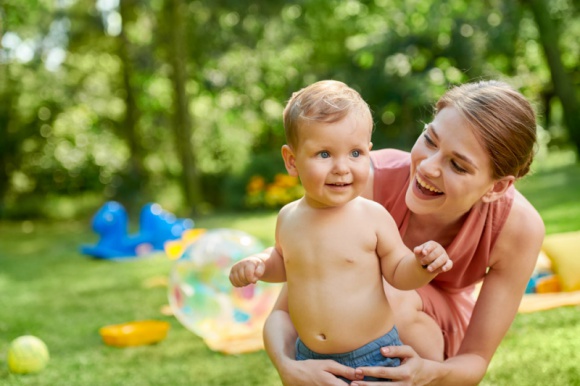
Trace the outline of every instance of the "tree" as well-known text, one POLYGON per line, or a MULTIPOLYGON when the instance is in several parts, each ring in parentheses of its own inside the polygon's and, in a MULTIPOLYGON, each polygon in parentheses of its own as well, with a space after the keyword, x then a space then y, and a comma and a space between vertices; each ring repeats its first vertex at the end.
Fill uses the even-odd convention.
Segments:
POLYGON ((175 145, 182 167, 181 184, 186 204, 194 215, 197 211, 198 205, 202 203, 202 193, 199 175, 194 156, 192 142, 193 137, 191 117, 189 110, 189 99, 185 87, 187 80, 187 49, 185 27, 186 8, 183 0, 168 0, 167 15, 166 21, 169 28, 170 37, 168 46, 169 62, 172 68, 172 81, 174 93, 174 122, 173 126, 175 145))
POLYGON ((540 39, 550 71, 555 94, 558 96, 563 108, 565 124, 567 126, 570 139, 576 148, 578 154, 580 154, 580 113, 580 104, 578 100, 572 79, 567 73, 562 61, 559 45, 560 37, 556 25, 552 22, 548 8, 545 1, 541 0, 524 0, 529 6, 533 14, 539 31, 540 39))
POLYGON ((0 138, 2 139, 0 142, 0 219, 4 211, 4 199, 9 189, 13 166, 11 166, 16 156, 17 149, 14 130, 15 127, 13 101, 17 88, 9 73, 9 66, 6 64, 0 64, 0 138))
MULTIPOLYGON (((134 71, 133 58, 131 54, 131 44, 127 35, 127 28, 133 19, 136 5, 136 0, 121 0, 119 6, 120 15, 122 24, 120 33, 118 37, 118 53, 122 63, 122 75, 125 94, 125 116, 121 125, 121 129, 128 146, 130 153, 126 168, 124 172, 124 188, 120 195, 126 197, 133 197, 141 195, 147 181, 147 176, 143 163, 144 151, 139 130, 139 120, 140 112, 136 102, 136 98, 133 79, 134 75, 134 71)), ((124 200, 128 206, 144 204, 138 200, 130 199, 132 200, 124 200)))

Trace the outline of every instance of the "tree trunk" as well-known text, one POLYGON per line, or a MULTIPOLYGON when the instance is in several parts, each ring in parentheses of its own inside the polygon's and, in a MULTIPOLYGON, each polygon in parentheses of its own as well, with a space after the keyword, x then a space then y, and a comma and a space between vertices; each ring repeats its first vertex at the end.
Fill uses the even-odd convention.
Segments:
POLYGON ((4 216, 5 198, 10 186, 10 179, 11 175, 10 170, 10 163, 14 161, 13 157, 17 147, 13 140, 10 128, 12 123, 14 93, 17 89, 10 76, 8 64, 0 64, 0 218, 4 216))
POLYGON ((187 61, 187 50, 185 28, 186 7, 183 0, 169 0, 169 60, 172 67, 172 78, 174 93, 174 104, 175 108, 174 117, 174 135, 176 143, 176 148, 181 162, 182 170, 181 183, 185 201, 190 210, 191 214, 196 214, 198 205, 202 202, 202 193, 199 176, 194 156, 192 143, 193 133, 189 108, 189 100, 185 88, 187 81, 186 65, 187 61))
POLYGON ((134 210, 138 207, 145 203, 146 199, 142 198, 147 178, 144 166, 144 152, 139 131, 139 115, 140 115, 136 101, 132 79, 133 75, 133 61, 130 52, 130 46, 126 33, 127 26, 132 19, 131 10, 135 7, 134 0, 120 0, 120 12, 122 20, 122 30, 119 36, 119 55, 122 61, 122 73, 125 92, 125 100, 126 110, 122 128, 124 137, 130 150, 130 157, 123 176, 123 186, 122 190, 119 194, 130 211, 134 210))
POLYGON ((555 25, 550 19, 550 15, 544 0, 526 0, 523 2, 528 3, 532 11, 539 30, 540 40, 542 44, 550 70, 553 85, 555 93, 561 101, 563 109, 565 123, 567 127, 570 139, 576 148, 577 154, 580 154, 580 114, 579 116, 580 106, 571 77, 567 74, 561 59, 560 49, 558 45, 559 41, 559 34, 555 25))

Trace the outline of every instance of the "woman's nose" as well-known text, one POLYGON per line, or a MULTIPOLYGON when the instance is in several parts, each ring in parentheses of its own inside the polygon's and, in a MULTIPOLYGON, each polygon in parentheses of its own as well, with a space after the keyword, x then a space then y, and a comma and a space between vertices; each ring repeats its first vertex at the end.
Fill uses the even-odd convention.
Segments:
POLYGON ((436 153, 425 158, 421 161, 420 165, 420 169, 422 173, 429 177, 439 177, 441 173, 440 161, 436 153))

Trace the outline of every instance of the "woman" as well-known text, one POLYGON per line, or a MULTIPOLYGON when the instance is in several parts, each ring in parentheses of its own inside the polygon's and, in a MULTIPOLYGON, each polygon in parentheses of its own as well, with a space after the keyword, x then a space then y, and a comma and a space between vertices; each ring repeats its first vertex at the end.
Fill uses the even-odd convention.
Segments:
POLYGON ((488 81, 462 85, 449 90, 437 103, 435 119, 426 126, 410 153, 390 149, 372 152, 373 172, 364 196, 383 204, 392 215, 407 246, 418 245, 430 239, 443 244, 454 263, 453 270, 441 274, 428 285, 415 291, 399 291, 385 284, 385 291, 395 314, 395 321, 404 346, 382 348, 382 355, 402 358, 402 365, 396 368, 372 367, 354 370, 330 361, 294 361, 296 334, 287 312, 287 293, 283 290, 264 328, 264 338, 267 351, 285 385, 343 385, 336 375, 354 380, 353 385, 379 385, 383 383, 359 381, 364 375, 380 378, 387 378, 405 385, 477 385, 484 376, 493 355, 512 322, 537 258, 545 232, 543 222, 535 209, 512 185, 527 173, 532 162, 536 135, 535 115, 528 101, 505 83, 488 81), (483 284, 476 301, 472 294, 474 285, 482 280, 483 284))

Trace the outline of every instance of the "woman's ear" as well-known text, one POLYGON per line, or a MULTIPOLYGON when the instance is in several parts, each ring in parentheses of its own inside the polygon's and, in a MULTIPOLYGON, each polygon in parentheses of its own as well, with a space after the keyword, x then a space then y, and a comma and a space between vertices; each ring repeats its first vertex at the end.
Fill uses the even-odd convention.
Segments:
POLYGON ((486 203, 492 202, 503 196, 510 186, 512 186, 515 180, 515 176, 505 176, 498 180, 494 182, 494 183, 490 190, 482 197, 482 201, 486 203))
POLYGON ((286 144, 282 146, 281 151, 283 159, 284 159, 285 167, 289 175, 294 177, 298 177, 298 173, 295 162, 296 160, 294 153, 292 149, 289 145, 286 144))

